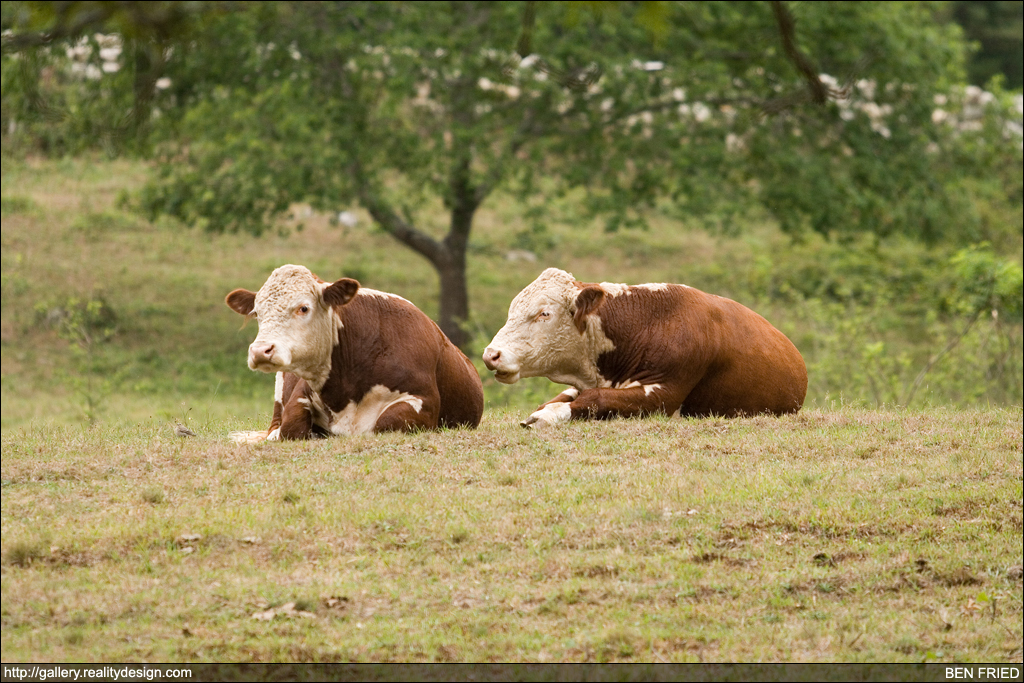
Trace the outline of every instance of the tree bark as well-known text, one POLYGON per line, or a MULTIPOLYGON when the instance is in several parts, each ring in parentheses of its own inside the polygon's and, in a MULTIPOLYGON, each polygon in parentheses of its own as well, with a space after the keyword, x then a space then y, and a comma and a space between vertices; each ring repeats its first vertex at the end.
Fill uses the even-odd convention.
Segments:
POLYGON ((459 263, 452 263, 442 269, 435 266, 439 273, 440 287, 440 309, 438 325, 452 343, 468 352, 467 346, 470 339, 463 325, 468 317, 469 309, 465 265, 465 252, 458 256, 452 254, 453 261, 457 259, 459 263))
POLYGON ((466 278, 466 253, 474 216, 480 200, 470 178, 470 160, 467 153, 456 162, 451 173, 449 197, 445 198, 451 213, 449 233, 442 242, 446 256, 443 263, 434 265, 439 273, 441 282, 439 325, 452 342, 462 348, 469 342, 469 336, 463 327, 469 316, 468 293, 466 278))

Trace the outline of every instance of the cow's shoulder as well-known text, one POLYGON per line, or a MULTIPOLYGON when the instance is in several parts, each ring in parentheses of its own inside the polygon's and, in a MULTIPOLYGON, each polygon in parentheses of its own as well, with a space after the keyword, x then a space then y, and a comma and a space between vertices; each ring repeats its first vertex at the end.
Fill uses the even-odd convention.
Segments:
POLYGON ((444 335, 430 318, 411 302, 399 295, 361 287, 351 301, 344 305, 335 307, 334 311, 338 321, 339 343, 346 339, 351 343, 382 345, 388 348, 400 358, 409 359, 437 353, 437 347, 444 335))
POLYGON ((368 324, 395 317, 409 319, 427 318, 414 304, 399 295, 363 287, 360 287, 355 296, 346 305, 334 307, 335 314, 339 317, 344 325, 357 324, 368 324))
POLYGON ((605 328, 625 328, 627 332, 637 329, 646 329, 653 325, 660 327, 701 317, 709 309, 717 305, 718 298, 686 285, 667 283, 650 283, 635 285, 624 285, 612 283, 599 283, 599 287, 606 293, 601 306, 594 311, 600 317, 605 328))

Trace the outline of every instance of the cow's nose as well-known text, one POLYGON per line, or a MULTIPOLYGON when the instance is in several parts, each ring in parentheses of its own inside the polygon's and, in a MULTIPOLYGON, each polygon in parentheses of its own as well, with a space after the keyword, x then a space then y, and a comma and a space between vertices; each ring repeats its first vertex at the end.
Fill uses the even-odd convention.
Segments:
POLYGON ((253 357, 256 362, 268 362, 272 359, 275 349, 275 344, 267 344, 253 348, 253 357))
POLYGON ((483 355, 483 359, 486 365, 489 370, 494 370, 498 361, 501 359, 501 351, 490 348, 492 347, 487 347, 483 355))

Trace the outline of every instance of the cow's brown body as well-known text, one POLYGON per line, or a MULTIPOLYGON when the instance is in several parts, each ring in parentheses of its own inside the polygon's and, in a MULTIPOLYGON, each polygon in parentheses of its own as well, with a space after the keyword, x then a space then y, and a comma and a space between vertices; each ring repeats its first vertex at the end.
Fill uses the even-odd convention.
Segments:
POLYGON ((804 360, 789 339, 759 315, 734 301, 681 285, 665 284, 631 286, 577 282, 569 274, 551 268, 514 300, 507 324, 484 353, 484 360, 501 381, 515 381, 521 376, 541 375, 574 386, 539 408, 524 424, 659 413, 688 416, 781 414, 799 411, 806 394, 807 376, 804 360), (531 348, 556 343, 567 350, 539 355, 531 348), (569 410, 555 404, 568 404, 569 410))
MULTIPOLYGON (((342 280, 330 285, 309 274, 312 284, 308 292, 290 283, 273 291, 271 304, 286 296, 294 298, 276 317, 286 322, 263 336, 264 317, 261 312, 261 334, 250 348, 250 368, 278 373, 273 419, 268 431, 242 435, 238 440, 253 441, 261 438, 302 439, 315 435, 348 434, 447 427, 477 427, 483 411, 483 397, 480 379, 472 364, 426 315, 402 297, 360 288, 354 280, 342 280), (317 332, 308 324, 296 333, 294 319, 303 308, 311 309, 303 315, 328 315, 317 332), (332 335, 327 345, 307 344, 313 351, 304 350, 307 335, 332 335), (286 343, 291 345, 286 355, 280 350, 286 343)), ((228 305, 245 316, 260 308, 261 298, 278 271, 257 295, 240 289, 227 296, 228 305)), ((285 273, 306 286, 305 272, 285 273)), ((264 295, 263 308, 271 309, 264 295)))

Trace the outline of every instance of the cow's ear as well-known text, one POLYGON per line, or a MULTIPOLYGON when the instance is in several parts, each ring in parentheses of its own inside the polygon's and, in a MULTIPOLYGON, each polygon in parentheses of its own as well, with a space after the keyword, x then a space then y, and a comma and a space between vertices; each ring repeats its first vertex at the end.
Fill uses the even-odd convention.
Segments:
POLYGON ((245 316, 250 316, 254 308, 255 297, 255 293, 244 289, 236 289, 228 294, 225 299, 226 304, 234 311, 245 316))
POLYGON ((575 301, 575 311, 573 317, 573 322, 581 334, 585 332, 587 325, 586 318, 597 310, 603 301, 605 296, 605 291, 599 286, 592 285, 584 288, 578 295, 575 301))
POLYGON ((350 278, 342 278, 325 288, 323 292, 323 300, 330 306, 341 306, 346 304, 354 297, 360 286, 359 282, 350 278))

